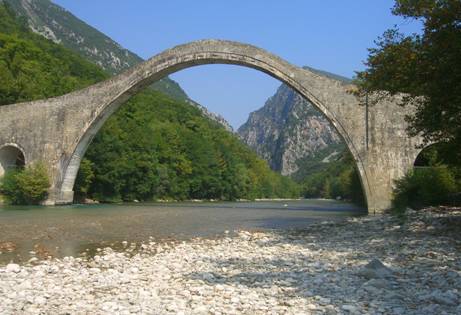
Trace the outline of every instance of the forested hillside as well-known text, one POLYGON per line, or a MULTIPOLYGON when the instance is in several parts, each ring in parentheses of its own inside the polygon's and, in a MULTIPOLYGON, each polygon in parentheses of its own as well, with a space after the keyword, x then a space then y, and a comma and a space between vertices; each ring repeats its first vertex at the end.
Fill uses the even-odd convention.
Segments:
POLYGON ((63 94, 90 85, 108 77, 108 75, 98 67, 86 61, 81 57, 62 47, 51 42, 43 37, 30 32, 24 20, 15 18, 13 14, 4 5, 0 4, 0 105, 44 98, 63 94))
MULTIPOLYGON (((338 198, 353 201, 355 204, 365 206, 366 202, 360 180, 359 174, 352 156, 347 149, 344 149, 336 155, 332 156, 327 163, 322 162, 316 159, 312 156, 306 161, 300 161, 301 166, 300 169, 304 173, 298 173, 296 179, 302 187, 302 193, 307 198, 315 198, 320 197, 334 199, 338 198)), ((318 153, 322 156, 322 152, 318 153)))
MULTIPOLYGON (((125 49, 106 35, 74 16, 73 14, 49 0, 0 0, 5 2, 16 14, 24 19, 27 26, 34 32, 43 36, 67 48, 81 56, 87 60, 99 66, 105 71, 111 75, 119 73, 144 60, 129 50, 125 49)), ((188 98, 186 94, 177 83, 167 77, 157 82, 153 85, 153 89, 157 90, 179 100, 187 100, 188 98)))
MULTIPOLYGON (((88 151, 86 165, 90 167, 94 175, 89 172, 86 176, 94 177, 95 181, 89 188, 90 195, 101 200, 109 200, 190 199, 223 199, 230 200, 242 198, 250 199, 261 197, 297 197, 297 189, 290 179, 281 176, 270 170, 266 162, 260 159, 234 136, 218 124, 204 117, 199 110, 185 103, 170 99, 158 92, 146 92, 135 97, 108 121, 96 138, 88 151)), ((81 193, 88 187, 80 184, 81 193)), ((84 177, 80 176, 79 183, 84 183, 84 177)))
MULTIPOLYGON (((270 170, 269 166, 234 136, 217 123, 204 116, 200 110, 185 102, 173 99, 159 92, 148 90, 133 98, 108 120, 89 148, 78 176, 76 191, 80 197, 90 197, 105 201, 169 199, 228 199, 268 197, 298 197, 297 185, 289 179, 281 176, 270 170)), ((29 31, 24 21, 17 18, 5 5, 0 5, 0 104, 5 104, 59 95, 91 84, 110 76, 101 69, 69 50, 29 31)))

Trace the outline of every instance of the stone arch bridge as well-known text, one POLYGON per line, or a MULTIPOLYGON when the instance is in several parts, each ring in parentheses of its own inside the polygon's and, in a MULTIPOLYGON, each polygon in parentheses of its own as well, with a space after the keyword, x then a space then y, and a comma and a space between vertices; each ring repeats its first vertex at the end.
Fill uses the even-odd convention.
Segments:
POLYGON ((110 115, 132 96, 154 82, 172 73, 189 67, 206 64, 235 64, 262 71, 285 83, 299 93, 321 111, 336 129, 347 145, 357 164, 370 213, 381 211, 390 206, 393 181, 399 178, 412 166, 419 150, 420 139, 408 137, 405 131, 406 125, 404 117, 409 109, 398 106, 396 99, 382 101, 367 111, 365 106, 359 106, 360 100, 349 92, 355 87, 295 66, 268 52, 253 46, 230 41, 204 40, 174 47, 112 78, 84 89, 54 98, 4 106, 0 106, 0 176, 7 163, 12 164, 16 157, 11 155, 15 150, 20 153, 25 164, 41 161, 47 166, 52 185, 46 205, 65 204, 73 202, 73 187, 80 163, 90 142, 110 115))

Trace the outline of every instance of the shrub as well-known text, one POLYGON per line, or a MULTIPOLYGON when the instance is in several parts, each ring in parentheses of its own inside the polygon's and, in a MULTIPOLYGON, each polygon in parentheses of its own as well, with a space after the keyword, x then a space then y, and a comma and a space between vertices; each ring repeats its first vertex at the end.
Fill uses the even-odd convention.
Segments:
POLYGON ((4 194, 7 201, 12 204, 37 204, 46 199, 50 185, 50 183, 46 169, 43 164, 38 163, 23 169, 21 168, 13 169, 6 172, 0 183, 0 191, 4 194))
POLYGON ((457 190, 457 186, 453 172, 449 168, 441 166, 442 167, 431 167, 420 169, 416 169, 408 173, 401 179, 397 181, 394 191, 393 208, 398 211, 402 211, 408 207, 418 209, 426 206, 448 204, 452 202, 452 198, 457 190))

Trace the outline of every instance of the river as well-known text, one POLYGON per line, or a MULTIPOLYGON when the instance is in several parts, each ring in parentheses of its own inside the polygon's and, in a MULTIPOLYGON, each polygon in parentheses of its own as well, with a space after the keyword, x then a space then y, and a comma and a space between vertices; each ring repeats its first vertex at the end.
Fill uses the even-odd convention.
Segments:
POLYGON ((302 228, 315 222, 364 215, 366 210, 340 201, 311 199, 309 200, 272 201, 238 202, 195 202, 173 203, 141 203, 86 205, 75 205, 51 207, 13 206, 0 206, 0 264, 15 262, 25 262, 34 255, 42 258, 87 255, 92 255, 100 248, 107 246, 115 248, 126 246, 123 242, 136 243, 149 240, 158 241, 177 241, 186 240, 196 237, 218 237, 232 233, 236 230, 257 230, 302 228))

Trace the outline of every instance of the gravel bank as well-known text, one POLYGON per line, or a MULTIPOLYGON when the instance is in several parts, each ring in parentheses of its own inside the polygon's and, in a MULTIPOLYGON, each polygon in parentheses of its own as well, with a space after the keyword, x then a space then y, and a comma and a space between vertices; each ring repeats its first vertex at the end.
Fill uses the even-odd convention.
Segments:
POLYGON ((109 248, 101 250, 100 254, 91 259, 67 257, 61 260, 41 261, 34 258, 24 266, 12 264, 0 268, 0 314, 128 314, 132 313, 155 314, 461 314, 461 239, 460 235, 461 209, 444 213, 431 209, 411 214, 405 223, 387 215, 365 217, 338 223, 323 222, 303 230, 252 233, 241 231, 237 237, 226 237, 215 240, 197 239, 179 244, 158 244, 151 241, 141 245, 129 244, 124 252, 115 252, 109 248))

